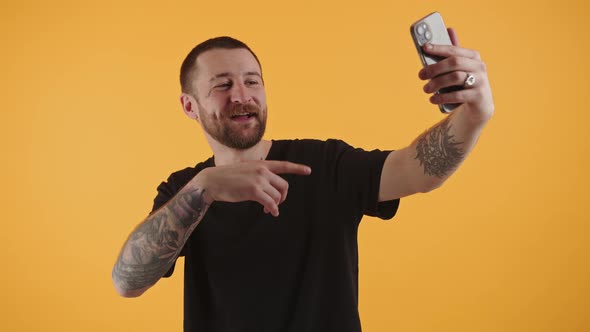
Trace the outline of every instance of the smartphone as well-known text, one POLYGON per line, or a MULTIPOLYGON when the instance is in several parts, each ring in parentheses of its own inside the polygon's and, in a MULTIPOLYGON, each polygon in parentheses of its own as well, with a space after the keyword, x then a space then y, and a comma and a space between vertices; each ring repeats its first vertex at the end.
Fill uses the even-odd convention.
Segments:
MULTIPOLYGON (((431 65, 445 58, 426 54, 421 47, 427 43, 443 45, 452 45, 452 43, 446 27, 439 12, 434 12, 412 24, 410 28, 411 35, 423 66, 431 65)), ((450 113, 461 104, 439 104, 439 108, 442 113, 450 113)), ((460 86, 455 86, 451 87, 443 88, 435 93, 446 93, 460 90, 464 88, 460 86)))

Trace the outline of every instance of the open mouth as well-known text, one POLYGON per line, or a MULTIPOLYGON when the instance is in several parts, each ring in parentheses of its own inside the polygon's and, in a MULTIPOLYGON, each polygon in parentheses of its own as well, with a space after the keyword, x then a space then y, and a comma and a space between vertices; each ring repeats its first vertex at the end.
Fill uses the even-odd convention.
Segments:
POLYGON ((241 121, 247 120, 253 117, 257 116, 257 113, 253 113, 249 112, 250 113, 245 113, 233 115, 231 117, 232 120, 241 121))

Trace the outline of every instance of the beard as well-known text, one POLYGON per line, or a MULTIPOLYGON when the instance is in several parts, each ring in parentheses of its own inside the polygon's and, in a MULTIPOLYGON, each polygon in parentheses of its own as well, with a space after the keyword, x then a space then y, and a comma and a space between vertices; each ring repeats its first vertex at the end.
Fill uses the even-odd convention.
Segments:
POLYGON ((226 111, 218 116, 207 116, 205 111, 199 104, 200 117, 202 126, 206 133, 220 143, 230 148, 241 150, 246 150, 256 145, 262 138, 264 134, 266 126, 266 119, 267 109, 263 110, 255 104, 231 104, 226 111), (249 119, 246 123, 242 123, 232 120, 235 116, 246 114, 249 119))

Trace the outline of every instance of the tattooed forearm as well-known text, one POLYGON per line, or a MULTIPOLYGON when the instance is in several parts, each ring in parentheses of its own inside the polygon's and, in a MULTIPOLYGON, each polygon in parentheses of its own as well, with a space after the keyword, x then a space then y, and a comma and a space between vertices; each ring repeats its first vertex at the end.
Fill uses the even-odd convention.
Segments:
POLYGON ((184 193, 179 193, 168 207, 174 215, 179 223, 179 226, 187 227, 194 223, 198 219, 200 218, 206 205, 203 195, 205 191, 194 190, 184 193))
POLYGON ((451 171, 458 167, 465 156, 464 151, 458 146, 463 143, 455 141, 454 136, 450 134, 451 125, 449 116, 444 121, 423 134, 418 139, 416 149, 417 153, 416 158, 424 168, 424 174, 442 178, 451 171))
POLYGON ((119 289, 126 290, 137 290, 153 285, 165 274, 172 265, 190 235, 202 218, 208 207, 203 197, 204 190, 184 188, 163 207, 151 215, 132 232, 124 246, 114 267, 112 274, 113 280, 119 289))

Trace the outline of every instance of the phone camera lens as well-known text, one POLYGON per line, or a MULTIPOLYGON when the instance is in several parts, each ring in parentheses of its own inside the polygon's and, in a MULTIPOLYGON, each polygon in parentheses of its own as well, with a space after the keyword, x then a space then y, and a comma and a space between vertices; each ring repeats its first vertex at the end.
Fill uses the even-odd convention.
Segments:
POLYGON ((423 35, 425 30, 424 31, 424 27, 425 26, 422 25, 418 26, 417 31, 417 32, 419 35, 423 35))
POLYGON ((424 37, 428 40, 431 40, 431 36, 432 38, 430 31, 426 31, 424 35, 426 36, 424 37))

